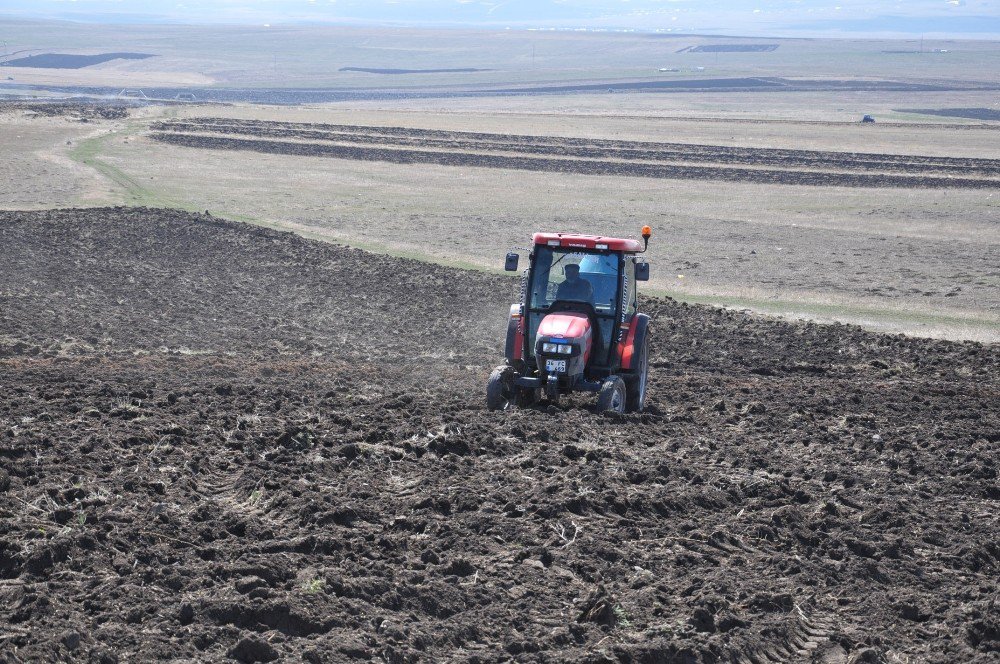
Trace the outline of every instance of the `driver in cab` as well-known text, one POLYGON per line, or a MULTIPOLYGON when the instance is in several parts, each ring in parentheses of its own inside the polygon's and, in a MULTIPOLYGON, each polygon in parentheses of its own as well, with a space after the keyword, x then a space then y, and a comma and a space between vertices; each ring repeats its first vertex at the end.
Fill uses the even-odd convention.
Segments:
POLYGON ((593 303, 594 291, 592 284, 587 279, 580 277, 580 266, 576 264, 569 264, 564 267, 565 280, 558 286, 556 297, 557 300, 569 300, 593 303))

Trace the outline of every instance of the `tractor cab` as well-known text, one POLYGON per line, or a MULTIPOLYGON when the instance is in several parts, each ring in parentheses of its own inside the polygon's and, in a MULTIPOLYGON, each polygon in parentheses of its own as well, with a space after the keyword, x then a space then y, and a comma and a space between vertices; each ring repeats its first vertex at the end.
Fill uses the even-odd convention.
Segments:
MULTIPOLYGON (((511 307, 505 352, 506 364, 496 369, 488 384, 488 404, 491 409, 528 405, 545 395, 551 402, 572 391, 598 391, 599 410, 641 410, 644 405, 647 367, 648 317, 638 312, 637 282, 648 280, 649 265, 637 256, 645 250, 650 236, 649 227, 643 228, 643 241, 597 236, 555 233, 535 233, 522 283, 522 300, 511 307)), ((506 270, 518 270, 519 254, 507 254, 506 270)))

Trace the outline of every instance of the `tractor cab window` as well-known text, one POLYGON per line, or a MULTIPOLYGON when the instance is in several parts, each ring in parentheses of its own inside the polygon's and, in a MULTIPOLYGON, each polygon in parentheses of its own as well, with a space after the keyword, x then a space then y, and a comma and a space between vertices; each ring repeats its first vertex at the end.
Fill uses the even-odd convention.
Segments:
POLYGON ((626 318, 630 319, 638 310, 637 294, 638 290, 635 278, 635 258, 628 258, 624 263, 625 272, 623 282, 625 293, 623 300, 626 318))
POLYGON ((531 286, 531 308, 544 309, 557 300, 576 301, 590 303, 599 314, 613 314, 615 309, 619 267, 619 257, 615 254, 599 254, 574 251, 570 249, 543 247, 536 247, 536 258, 531 286))

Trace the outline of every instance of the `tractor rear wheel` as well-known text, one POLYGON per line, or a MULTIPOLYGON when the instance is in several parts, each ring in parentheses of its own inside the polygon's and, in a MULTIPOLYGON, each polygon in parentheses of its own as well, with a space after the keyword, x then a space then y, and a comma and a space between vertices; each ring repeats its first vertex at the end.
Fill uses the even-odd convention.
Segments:
POLYGON ((625 411, 627 399, 627 392, 625 382, 618 376, 611 376, 604 381, 598 394, 598 412, 605 412, 622 413, 625 411))
POLYGON ((643 341, 637 357, 635 361, 635 372, 629 382, 628 387, 627 410, 630 412, 640 412, 644 409, 648 376, 649 353, 648 350, 648 336, 643 341))

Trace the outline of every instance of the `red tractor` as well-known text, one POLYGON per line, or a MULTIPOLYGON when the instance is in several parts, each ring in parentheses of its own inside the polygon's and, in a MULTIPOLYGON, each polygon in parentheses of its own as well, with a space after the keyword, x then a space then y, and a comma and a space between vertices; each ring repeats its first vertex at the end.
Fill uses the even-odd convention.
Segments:
MULTIPOLYGON (((649 264, 636 256, 647 248, 651 232, 648 226, 642 229, 643 241, 576 234, 536 233, 521 287, 521 301, 511 306, 506 339, 505 364, 494 369, 487 382, 487 407, 492 410, 531 406, 544 396, 555 403, 561 395, 577 391, 597 392, 599 412, 642 411, 645 402, 648 373, 649 316, 638 312, 637 282, 649 279, 649 264)), ((506 256, 506 271, 518 270, 519 255, 513 251, 506 256)))

